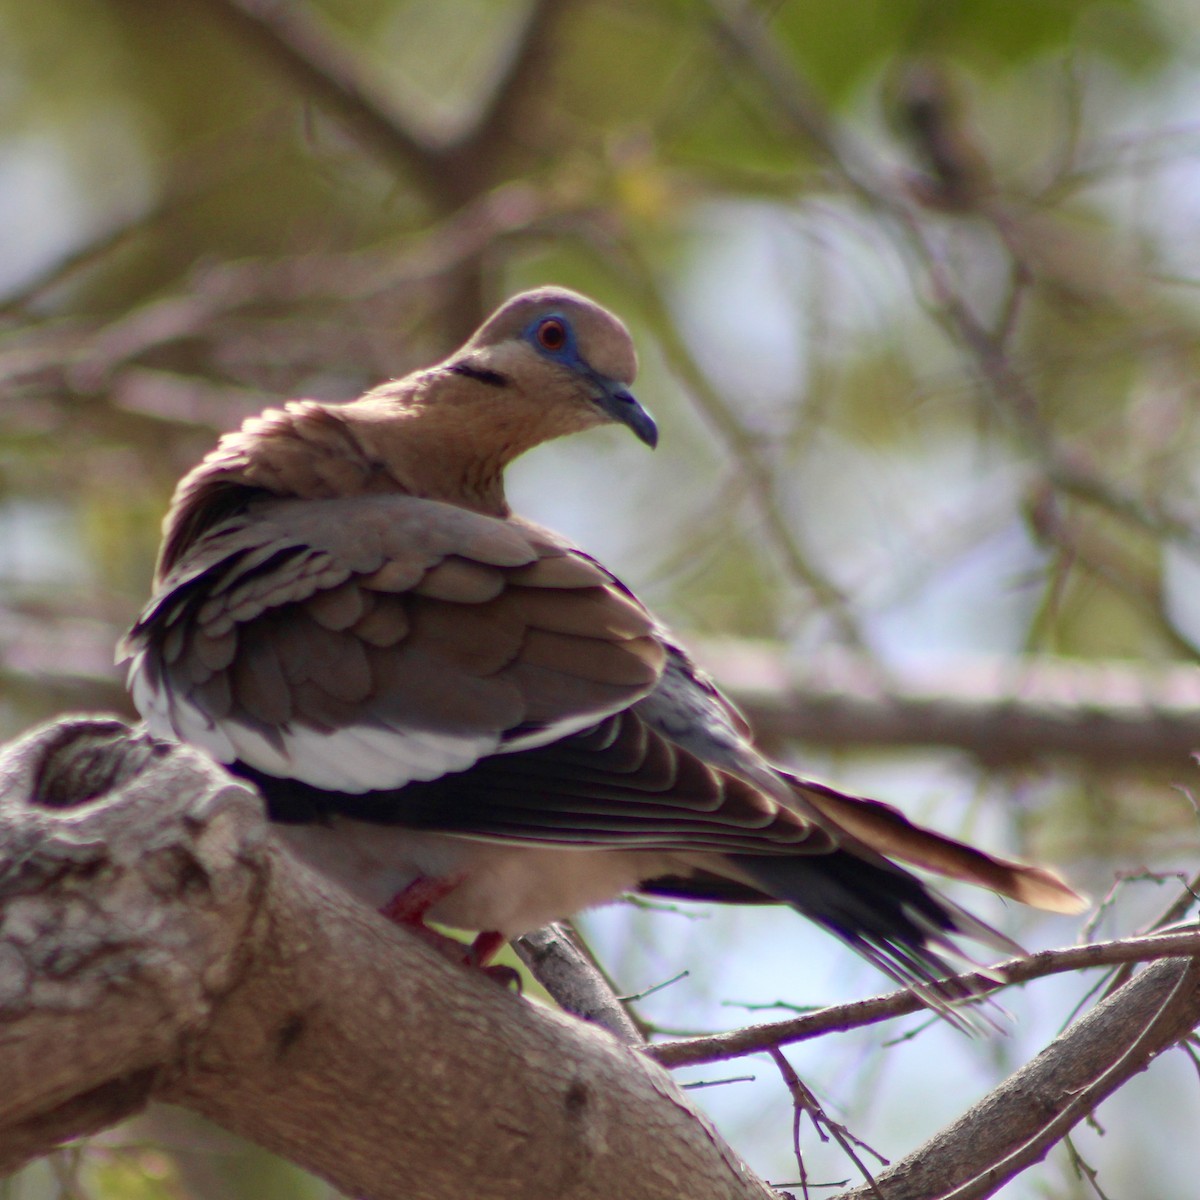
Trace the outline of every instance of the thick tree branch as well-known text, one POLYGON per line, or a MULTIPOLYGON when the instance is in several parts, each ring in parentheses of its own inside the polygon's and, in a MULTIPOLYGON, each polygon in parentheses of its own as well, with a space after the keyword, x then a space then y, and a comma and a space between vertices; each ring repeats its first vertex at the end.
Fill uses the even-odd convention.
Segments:
MULTIPOLYGON (((1171 959, 1153 965, 1092 1011, 954 1123, 874 1179, 887 1200, 979 1200, 990 1195, 1031 1164, 1044 1158, 1049 1149, 1109 1096, 1200 1022, 1200 961, 1171 959)), ((875 1194, 867 1186, 840 1195, 833 1200, 866 1200, 875 1194)))
POLYGON ((295 863, 269 837, 258 799, 192 749, 162 745, 111 720, 74 720, 33 733, 0 759, 0 1016, 6 1028, 0 1051, 0 1172, 161 1099, 184 1105, 314 1171, 350 1194, 370 1198, 457 1198, 486 1179, 488 1195, 526 1200, 590 1198, 769 1197, 769 1189, 750 1175, 658 1068, 592 1026, 531 1004, 452 964, 295 863))
POLYGON ((776 745, 786 741, 810 742, 824 746, 938 746, 966 750, 988 766, 1015 766, 1046 758, 1065 758, 1128 773, 1148 768, 1174 770, 1186 781, 1194 768, 1191 755, 1200 748, 1200 676, 1192 665, 1157 670, 1128 664, 1071 660, 969 659, 941 668, 907 671, 903 679, 881 681, 877 668, 852 656, 829 658, 809 669, 789 669, 777 646, 729 640, 697 643, 697 656, 746 712, 760 741, 776 745))

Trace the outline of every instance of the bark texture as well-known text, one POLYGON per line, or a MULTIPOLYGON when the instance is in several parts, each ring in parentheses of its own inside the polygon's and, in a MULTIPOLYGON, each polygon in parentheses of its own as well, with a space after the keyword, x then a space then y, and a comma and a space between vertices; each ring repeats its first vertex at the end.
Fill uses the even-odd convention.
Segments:
POLYGON ((34 732, 0 758, 0 1071, 0 1173, 72 1137, 98 1130, 158 1099, 182 1104, 314 1171, 348 1193, 372 1199, 441 1200, 481 1188, 490 1196, 574 1200, 587 1198, 768 1197, 771 1190, 750 1174, 658 1067, 590 1024, 545 1010, 461 969, 365 909, 291 859, 269 836, 258 798, 194 750, 158 743, 114 720, 74 718, 34 732))
POLYGON ((1152 964, 1080 1019, 1040 1053, 949 1126, 875 1178, 876 1190, 866 1185, 838 1195, 832 1200, 876 1200, 880 1192, 889 1200, 983 1200, 1036 1161, 1041 1161, 1055 1144, 1132 1076, 1146 1069, 1154 1058, 1184 1037, 1200 1022, 1200 960, 1168 959, 1152 964))

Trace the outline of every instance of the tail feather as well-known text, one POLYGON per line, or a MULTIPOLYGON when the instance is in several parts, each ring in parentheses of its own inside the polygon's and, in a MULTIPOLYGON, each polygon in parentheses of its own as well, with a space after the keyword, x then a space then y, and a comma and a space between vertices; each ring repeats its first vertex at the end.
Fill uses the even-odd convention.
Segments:
POLYGON ((878 801, 845 795, 815 783, 784 775, 798 797, 830 822, 878 854, 903 861, 944 876, 983 886, 1026 904, 1048 911, 1071 914, 1081 912, 1089 903, 1051 870, 1001 858, 911 822, 900 810, 878 801))
POLYGON ((954 937, 967 937, 1009 955, 1022 953, 1020 946, 955 904, 929 890, 916 876, 886 861, 865 858, 850 850, 840 849, 828 854, 805 856, 729 855, 726 859, 740 877, 782 903, 786 903, 848 945, 901 986, 913 989, 927 1005, 961 1029, 974 1028, 954 1007, 978 995, 958 985, 946 985, 945 980, 965 965, 980 969, 955 943, 954 937))

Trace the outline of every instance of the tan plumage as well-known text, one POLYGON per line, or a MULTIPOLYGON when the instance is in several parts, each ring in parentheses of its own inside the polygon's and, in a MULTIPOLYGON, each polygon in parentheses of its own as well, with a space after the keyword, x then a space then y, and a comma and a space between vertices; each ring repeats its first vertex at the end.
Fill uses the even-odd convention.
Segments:
POLYGON ((560 289, 539 289, 508 302, 450 359, 341 406, 299 401, 247 421, 180 482, 165 528, 153 599, 124 642, 134 699, 155 733, 195 742, 260 786, 295 845, 376 905, 421 877, 447 881, 429 915, 452 924, 514 934, 630 889, 715 899, 788 901, 901 979, 928 983, 953 932, 1011 945, 888 861, 894 857, 1052 910, 1073 911, 1080 899, 1049 871, 1002 860, 912 824, 896 810, 788 776, 760 758, 743 721, 632 594, 604 568, 560 537, 510 515, 502 471, 515 456, 544 440, 617 419, 653 446, 654 424, 627 391, 637 369, 632 344, 620 321, 587 299, 560 289))

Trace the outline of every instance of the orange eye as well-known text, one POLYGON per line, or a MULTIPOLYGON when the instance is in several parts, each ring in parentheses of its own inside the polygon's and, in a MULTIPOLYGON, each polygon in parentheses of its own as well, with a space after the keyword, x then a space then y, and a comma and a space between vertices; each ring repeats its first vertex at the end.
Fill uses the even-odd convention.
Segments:
POLYGON ((566 329, 562 321, 556 318, 549 318, 542 322, 537 329, 537 338, 539 343, 544 349, 554 352, 562 349, 566 343, 567 339, 566 329))

